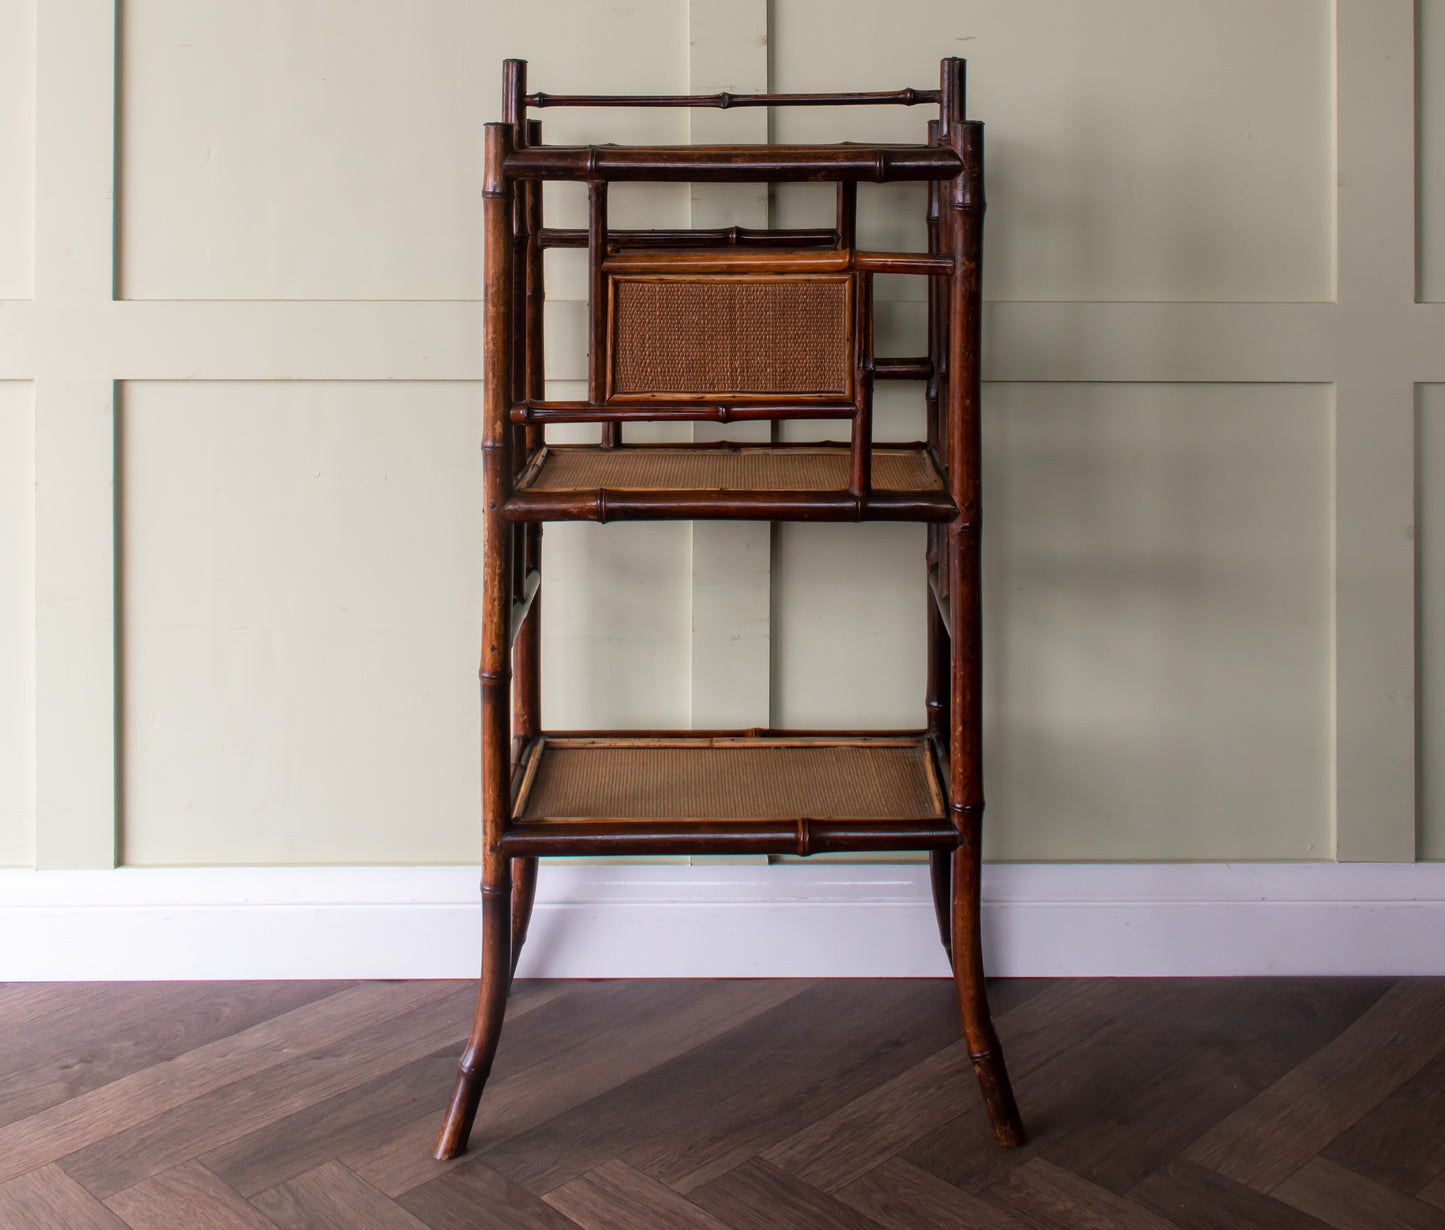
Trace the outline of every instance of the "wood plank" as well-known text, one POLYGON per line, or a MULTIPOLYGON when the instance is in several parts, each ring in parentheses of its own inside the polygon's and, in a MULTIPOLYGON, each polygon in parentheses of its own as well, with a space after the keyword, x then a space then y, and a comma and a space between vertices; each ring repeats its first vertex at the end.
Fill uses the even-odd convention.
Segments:
POLYGON ((542 1199, 585 1230, 633 1230, 640 1226, 665 1226, 670 1230, 729 1230, 729 1226, 673 1190, 620 1161, 613 1160, 545 1195, 542 1199))
POLYGON ((103 995, 106 988, 118 984, 99 984, 35 982, 0 983, 0 1028, 17 1028, 47 1015, 66 1011, 86 994, 103 995))
POLYGON ((125 1223, 54 1165, 45 1165, 21 1174, 0 1185, 0 1226, 17 1230, 126 1230, 125 1223))
POLYGON ((1445 1176, 1434 1181, 1423 1188, 1416 1194, 1417 1198, 1423 1202, 1431 1204, 1445 1210, 1445 1176))
MULTIPOLYGON (((754 1049, 759 1039, 735 1039, 732 1046, 720 1046, 701 1101, 687 1095, 693 1072, 680 1070, 677 1105, 682 1112, 666 1129, 653 1131, 621 1154, 636 1166, 684 1193, 730 1170, 822 1115, 856 1098, 943 1049, 960 1045, 956 996, 951 979, 895 981, 885 998, 874 988, 853 981, 831 984, 814 1003, 806 996, 787 1006, 787 1024, 754 1049), (732 1079, 753 1071, 752 1089, 732 1079), (770 1077, 757 1066, 778 1068, 770 1077)), ((952 1091, 962 1100, 979 1100, 971 1075, 969 1083, 952 1091)))
POLYGON ((200 1159, 246 1198, 286 1182, 330 1160, 338 1160, 424 1114, 429 1108, 435 1116, 439 1090, 446 1090, 456 1066, 456 1047, 451 1044, 424 1058, 405 1065, 354 1088, 304 1108, 201 1154, 200 1159))
POLYGON ((1337 1230, 1376 1230, 1386 1225, 1393 1230, 1441 1230, 1445 1222, 1439 1210, 1322 1158, 1313 1158, 1271 1192, 1273 1198, 1309 1214, 1337 1230))
POLYGON ((1027 1224, 993 1205, 895 1157, 835 1192, 837 1199, 864 1214, 886 1230, 1024 1230, 1027 1224))
POLYGON ((370 1230, 426 1230, 425 1224, 380 1193, 339 1163, 329 1162, 305 1173, 286 1183, 256 1195, 252 1202, 281 1230, 357 1230, 360 1226, 370 1230))
POLYGON ((684 1194, 781 1138, 893 1076, 958 1037, 951 990, 944 980, 899 981, 887 984, 828 979, 778 1007, 731 1028, 714 1028, 714 1038, 669 1062, 637 1070, 635 1078, 480 1154, 487 1162, 541 1195, 616 1156, 684 1194))
POLYGON ((1445 1050, 1323 1151, 1323 1156, 1353 1171, 1412 1195, 1445 1172, 1445 1050))
POLYGON ((1265 1192, 1274 1187, 1415 1074, 1445 1047, 1445 980, 1405 980, 1396 984, 1350 1028, 1200 1138, 1186 1153, 1188 1158, 1265 1192))
POLYGON ((1040 1158, 1033 1158, 1011 1174, 1006 1182, 989 1187, 982 1195, 986 1200, 1010 1211, 1027 1224, 1041 1230, 1179 1230, 1175 1223, 1144 1207, 1059 1168, 1040 1158))
POLYGON ((1194 1140, 1331 1041, 1375 1002, 1394 980, 1202 979, 1169 981, 1147 1012, 1138 1013, 1091 1041, 1086 1087, 1040 1146, 1040 1154, 1054 1164, 1117 1193, 1123 1193, 1189 1146, 1194 1140))
MULTIPOLYGON (((766 1152, 766 1160, 824 1190, 833 1191, 851 1180, 867 1165, 897 1154, 941 1128, 948 1128, 948 1150, 973 1151, 973 1141, 990 1136, 983 1116, 969 1113, 977 1097, 975 1076, 962 1043, 904 1072, 829 1116, 821 1117, 766 1152)), ((1059 980, 1028 1001, 996 1013, 995 1019, 1015 1090, 1026 1111, 1026 1131, 1035 1135, 1040 1106, 1028 1099, 1031 1073, 1059 1056, 1074 1054, 1101 1030, 1115 1029, 1120 1018, 1137 1023, 1140 1013, 1156 1003, 1163 988, 1152 981, 1128 980, 1093 982, 1059 980)), ((976 1191, 1026 1159, 1008 1155, 968 1185, 976 1191)), ((1051 1076, 1045 1084, 1052 1092, 1058 1086, 1051 1076)), ((955 1186, 963 1186, 947 1175, 942 1176, 955 1186)))
POLYGON ((252 1132, 263 1130, 296 1112, 367 1083, 454 1043, 466 1020, 473 992, 463 983, 435 984, 443 993, 416 1008, 319 1049, 311 1049, 304 1034, 294 1036, 291 1058, 282 1064, 202 1094, 134 1126, 112 1134, 64 1159, 61 1164, 71 1176, 102 1199, 147 1177, 252 1132))
POLYGON ((411 1212, 433 1230, 475 1230, 479 1223, 477 1210, 486 1210, 486 1230, 576 1230, 575 1223, 543 1202, 539 1197, 473 1158, 429 1182, 415 1187, 398 1197, 397 1204, 411 1212))
MULTIPOLYGON (((1115 1082, 1128 1078, 1136 1035, 1148 1036, 1178 1017, 1181 1004, 1167 979, 1066 980, 1009 1016, 1010 1035, 1006 1051, 1017 1097, 1024 1114, 1027 1142, 1022 1148, 993 1148, 986 1117, 976 1098, 964 1102, 963 1112, 905 1149, 900 1156, 953 1186, 975 1193, 1004 1180, 1015 1170, 1043 1152, 1073 1124, 1099 1124, 1099 1108, 1116 1095, 1115 1082)), ((838 1146, 848 1152, 846 1140, 838 1146)), ((820 1147, 818 1156, 828 1165, 820 1147)))
POLYGON ((313 1045, 325 1045, 408 1009, 421 999, 437 994, 436 983, 373 983, 353 987, 221 1039, 0 1128, 0 1182, 68 1154, 216 1088, 287 1061, 291 1041, 300 1033, 313 1045))
MULTIPOLYGON (((530 1031, 509 1033, 506 1027, 472 1138, 471 1152, 478 1156, 539 1128, 543 1124, 787 1003, 816 984, 809 980, 654 980, 591 984, 588 988, 590 1011, 582 1012, 569 1002, 563 1037, 530 1031)), ((431 1158, 442 1102, 398 1131, 342 1159, 381 1190, 395 1196, 435 1177, 439 1168, 460 1163, 438 1163, 431 1158)), ((544 1192, 607 1159, 604 1153, 537 1189, 544 1192)))
MULTIPOLYGON (((356 1170, 350 1159, 369 1156, 381 1143, 401 1138, 407 1131, 424 1126, 425 1132, 407 1159, 409 1171, 429 1180, 445 1166, 432 1158, 431 1150, 446 1094, 452 1085, 463 1040, 454 1033, 451 1041, 429 1054, 232 1139, 203 1154, 201 1158, 238 1191, 248 1196, 282 1183, 329 1160, 338 1159, 375 1187, 372 1176, 356 1170)), ((505 1058, 499 1053, 498 1067, 516 1064, 525 1071, 547 1055, 581 1053, 594 1037, 586 1027, 593 1021, 587 1005, 629 1002, 628 989, 640 1015, 625 1033, 634 1045, 644 1034, 648 1006, 699 993, 708 999, 710 1014, 715 1016, 728 1001, 727 990, 702 981, 695 983, 622 984, 617 982, 573 983, 563 996, 552 998, 527 1014, 528 1027, 513 1032, 514 1044, 505 1058)), ((470 1021, 470 1009, 455 1024, 462 1032, 470 1021)), ((468 1003, 474 989, 467 987, 468 1003)))
POLYGON ((808 1185, 758 1159, 753 1159, 692 1192, 693 1201, 714 1214, 733 1230, 777 1230, 781 1226, 793 1230, 877 1230, 876 1222, 832 1196, 808 1185))
POLYGON ((7 1075, 0 1079, 0 1125, 9 1123, 280 1014, 349 988, 353 982, 295 982, 123 983, 81 986, 66 1009, 47 1014, 42 1027, 13 1034, 0 1063, 7 1075))
POLYGON ((1141 1182, 1127 1193, 1129 1199, 1152 1209, 1175 1222, 1183 1230, 1326 1230, 1324 1223, 1253 1189, 1193 1163, 1176 1159, 1141 1182))
POLYGON ((104 1203, 133 1230, 170 1230, 182 1224, 189 1230, 277 1230, 274 1224, 197 1162, 188 1162, 115 1194, 104 1203))

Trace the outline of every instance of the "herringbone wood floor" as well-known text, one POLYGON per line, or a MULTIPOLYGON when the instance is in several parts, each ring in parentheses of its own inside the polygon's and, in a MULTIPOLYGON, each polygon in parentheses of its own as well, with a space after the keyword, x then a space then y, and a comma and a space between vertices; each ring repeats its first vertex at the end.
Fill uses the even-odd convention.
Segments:
POLYGON ((470 1152, 456 1163, 438 1164, 429 1155, 472 1004, 473 986, 451 982, 0 985, 0 1225, 4 1230, 402 1228, 840 1228, 902 1230, 1088 1227, 1092 1230, 1445 1227, 1445 980, 1342 979, 1016 981, 990 988, 1031 1144, 1004 1151, 991 1142, 961 1044, 950 984, 942 981, 658 981, 518 983, 470 1152))

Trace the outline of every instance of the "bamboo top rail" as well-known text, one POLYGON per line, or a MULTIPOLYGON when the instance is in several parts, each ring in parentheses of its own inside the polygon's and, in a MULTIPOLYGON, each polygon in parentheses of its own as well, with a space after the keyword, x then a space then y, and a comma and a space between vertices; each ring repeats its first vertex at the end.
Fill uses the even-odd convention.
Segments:
POLYGON ((859 272, 945 275, 954 272, 954 260, 951 255, 916 252, 876 252, 851 249, 801 249, 769 248, 758 250, 740 246, 715 249, 702 248, 661 251, 625 250, 605 258, 602 265, 604 271, 611 274, 685 273, 818 273, 859 272))
POLYGON ((939 180, 957 177, 963 165, 957 153, 946 146, 845 144, 808 145, 624 146, 610 145, 522 147, 507 154, 503 168, 505 177, 519 179, 571 179, 585 181, 665 181, 721 182, 747 180, 778 182, 802 181, 883 182, 895 180, 939 180))
MULTIPOLYGON (((771 246, 835 246, 839 240, 839 232, 833 228, 762 229, 732 226, 723 228, 675 230, 660 229, 646 230, 609 229, 605 240, 609 250, 633 247, 771 246)), ((567 229, 542 227, 536 235, 541 248, 584 248, 588 246, 588 231, 584 228, 567 229)))
POLYGON ((733 107, 863 105, 903 105, 938 104, 941 91, 903 88, 892 91, 826 93, 771 93, 737 94, 727 91, 706 95, 553 95, 538 91, 525 96, 526 106, 535 108, 560 107, 673 107, 729 109, 733 107))

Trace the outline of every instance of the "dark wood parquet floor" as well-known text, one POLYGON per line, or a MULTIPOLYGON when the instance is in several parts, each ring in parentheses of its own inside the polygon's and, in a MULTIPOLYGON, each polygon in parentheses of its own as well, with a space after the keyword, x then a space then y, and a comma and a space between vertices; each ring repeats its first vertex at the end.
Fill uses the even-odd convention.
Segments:
POLYGON ((7 1230, 318 1230, 726 1228, 1207 1230, 1445 1228, 1445 980, 1361 979, 999 981, 990 994, 1032 1142, 1007 1151, 992 1144, 960 1041, 950 984, 938 980, 519 982, 469 1154, 445 1165, 429 1156, 472 1005, 473 986, 451 982, 0 985, 0 1226, 7 1230))

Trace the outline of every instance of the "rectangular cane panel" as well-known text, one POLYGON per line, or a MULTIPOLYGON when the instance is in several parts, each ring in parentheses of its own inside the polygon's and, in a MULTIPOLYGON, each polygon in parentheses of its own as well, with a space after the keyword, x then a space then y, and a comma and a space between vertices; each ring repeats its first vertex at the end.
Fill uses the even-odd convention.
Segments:
POLYGON ((853 327, 853 275, 694 274, 690 275, 613 276, 609 280, 609 356, 607 390, 608 398, 717 398, 753 400, 784 396, 794 399, 838 399, 852 396, 854 360, 853 327))
POLYGON ((844 741, 798 738, 663 738, 549 739, 515 809, 519 819, 562 821, 601 817, 637 819, 756 820, 798 816, 910 820, 943 818, 943 801, 924 738, 858 737, 844 741))

